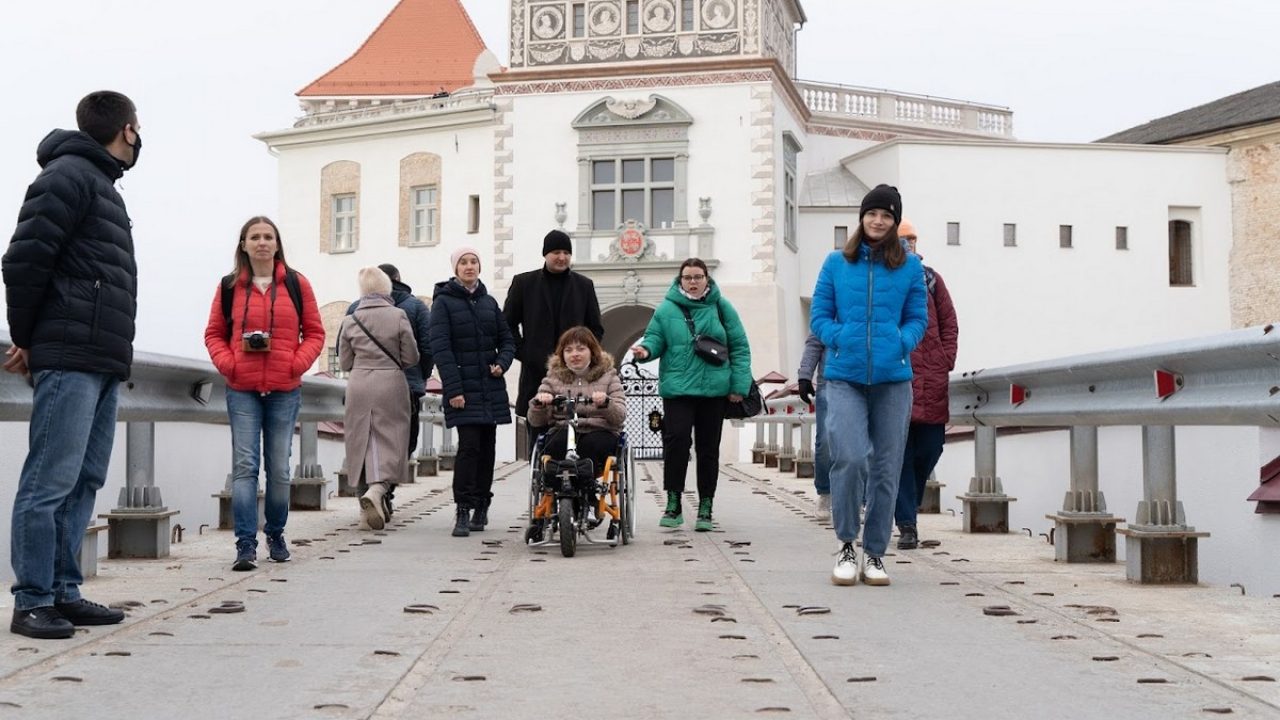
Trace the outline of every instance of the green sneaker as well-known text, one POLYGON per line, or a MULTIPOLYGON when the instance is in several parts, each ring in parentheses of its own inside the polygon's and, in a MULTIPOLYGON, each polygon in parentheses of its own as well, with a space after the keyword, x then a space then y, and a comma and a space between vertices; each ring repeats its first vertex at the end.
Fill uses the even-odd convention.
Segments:
POLYGON ((672 491, 667 491, 667 504, 666 509, 660 521, 660 526, 673 528, 681 526, 683 522, 680 494, 672 491))
POLYGON ((697 517, 694 529, 699 532, 706 532, 713 530, 712 513, 713 498, 705 497, 700 499, 697 517))

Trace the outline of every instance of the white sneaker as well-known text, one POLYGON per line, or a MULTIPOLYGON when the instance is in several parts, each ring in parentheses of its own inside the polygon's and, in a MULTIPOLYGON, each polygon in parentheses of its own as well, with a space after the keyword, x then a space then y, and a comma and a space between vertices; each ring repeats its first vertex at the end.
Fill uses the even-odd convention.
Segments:
POLYGON ((834 585, 847 586, 856 585, 858 574, 857 556, 853 543, 843 543, 837 554, 838 558, 832 571, 831 580, 834 585))
POLYGON ((861 574, 863 582, 867 585, 872 586, 886 586, 890 584, 890 580, 884 567, 882 558, 876 557, 866 557, 864 566, 861 574))
POLYGON ((816 512, 815 517, 818 521, 827 522, 831 521, 831 499, 829 494, 818 496, 816 512))
POLYGON ((362 518, 371 530, 384 530, 386 519, 384 515, 383 498, 386 492, 386 485, 382 483, 374 483, 369 486, 367 490, 359 499, 362 518))

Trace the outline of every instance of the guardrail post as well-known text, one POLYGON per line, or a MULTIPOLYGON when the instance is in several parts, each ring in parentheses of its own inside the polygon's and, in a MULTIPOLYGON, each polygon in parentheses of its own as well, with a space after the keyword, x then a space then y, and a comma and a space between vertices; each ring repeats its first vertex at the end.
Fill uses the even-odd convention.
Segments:
POLYGON ((416 471, 418 477, 434 477, 439 475, 439 458, 434 443, 434 425, 437 419, 439 402, 437 396, 429 395, 422 398, 421 423, 419 451, 417 456, 416 471))
POLYGON ((799 420, 800 432, 800 442, 795 461, 795 469, 797 478, 813 478, 815 474, 814 431, 815 424, 813 416, 801 416, 799 420))
POLYGON ((756 424, 756 438, 751 451, 753 464, 763 464, 765 461, 765 452, 767 448, 765 440, 765 427, 766 423, 761 418, 756 424))
POLYGON ((162 558, 170 555, 170 518, 178 513, 163 506, 160 490, 154 483, 155 425, 151 422, 127 422, 126 427, 126 486, 121 489, 117 507, 109 513, 98 515, 108 521, 108 558, 162 558))
POLYGON ((442 471, 452 471, 454 467, 456 455, 456 449, 453 443, 453 435, 452 430, 442 423, 442 430, 443 440, 440 452, 439 469, 442 471))
POLYGON ((1210 535, 1206 532, 1196 532, 1194 527, 1187 525, 1182 504, 1177 498, 1176 485, 1175 428, 1171 426, 1144 426, 1142 430, 1144 498, 1138 505, 1135 522, 1119 532, 1126 537, 1126 576, 1128 580, 1145 584, 1198 583, 1198 539, 1210 535))
POLYGON ((318 422, 301 422, 299 434, 300 462, 295 467, 290 487, 290 510, 305 511, 326 509, 327 485, 322 467, 318 460, 318 422))
POLYGON ((791 473, 795 471, 796 452, 793 443, 793 437, 796 424, 793 417, 784 415, 779 424, 782 434, 782 446, 777 458, 777 466, 780 472, 791 473))
POLYGON ((1009 503, 1017 500, 1004 493, 1001 480, 996 473, 996 427, 983 425, 976 427, 974 435, 975 459, 975 476, 971 478, 968 493, 956 497, 963 503, 963 531, 970 533, 1008 533, 1009 503))
POLYGON ((1055 560, 1070 563, 1094 562, 1113 563, 1116 559, 1116 523, 1125 521, 1107 511, 1105 499, 1098 482, 1097 426, 1073 426, 1070 430, 1070 488, 1065 497, 1061 512, 1045 516, 1055 522, 1054 544, 1055 560))
POLYGON ((923 495, 920 499, 918 510, 918 514, 941 514, 941 492, 945 484, 940 483, 937 478, 936 471, 930 473, 926 482, 923 495))
POLYGON ((778 439, 779 423, 775 417, 766 416, 768 419, 768 442, 764 454, 764 464, 766 468, 778 466, 778 458, 779 450, 778 439))

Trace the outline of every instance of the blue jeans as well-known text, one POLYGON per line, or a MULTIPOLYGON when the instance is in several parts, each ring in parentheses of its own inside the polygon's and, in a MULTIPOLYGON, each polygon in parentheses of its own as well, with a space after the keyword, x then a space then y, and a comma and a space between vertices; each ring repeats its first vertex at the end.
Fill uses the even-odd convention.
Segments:
POLYGON ((283 533, 288 518, 291 478, 290 457, 295 425, 301 401, 301 389, 264 394, 239 391, 228 388, 226 397, 232 437, 233 463, 232 504, 234 530, 238 547, 257 548, 257 501, 260 461, 264 453, 266 479, 264 532, 269 537, 283 533))
POLYGON ((945 424, 911 423, 906 442, 895 511, 895 522, 900 527, 914 527, 917 523, 918 508, 928 479, 942 454, 945 437, 945 424))
POLYGON ((825 440, 830 447, 831 463, 830 475, 833 519, 837 537, 842 542, 854 542, 858 536, 860 522, 859 511, 866 488, 866 518, 862 541, 865 553, 870 557, 884 557, 892 531, 894 509, 912 403, 912 390, 910 381, 865 385, 829 379, 824 387, 828 397, 825 440))
POLYGON ((818 495, 830 495, 830 459, 829 446, 824 440, 826 420, 826 394, 820 389, 814 396, 815 409, 814 458, 814 486, 818 495))
POLYGON ((36 372, 32 417, 29 426, 29 451, 21 471, 11 524, 11 561, 16 580, 12 587, 17 611, 80 600, 79 586, 83 582, 78 555, 95 506, 96 493, 105 484, 116 424, 118 378, 108 374, 55 370, 36 372))

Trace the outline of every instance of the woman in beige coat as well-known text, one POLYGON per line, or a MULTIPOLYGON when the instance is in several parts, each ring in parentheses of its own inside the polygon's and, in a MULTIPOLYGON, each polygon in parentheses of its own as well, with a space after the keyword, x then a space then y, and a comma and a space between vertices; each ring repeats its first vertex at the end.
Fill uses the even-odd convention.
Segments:
POLYGON ((339 360, 341 369, 349 373, 346 397, 344 423, 347 477, 353 482, 364 476, 368 489, 360 498, 361 515, 371 529, 380 530, 386 525, 387 513, 383 500, 393 485, 406 476, 409 438, 409 391, 403 370, 420 361, 417 345, 408 317, 392 302, 390 278, 376 266, 360 270, 359 284, 362 297, 354 313, 344 318, 339 331, 339 360))

